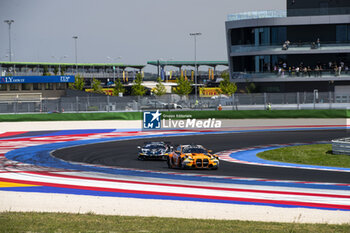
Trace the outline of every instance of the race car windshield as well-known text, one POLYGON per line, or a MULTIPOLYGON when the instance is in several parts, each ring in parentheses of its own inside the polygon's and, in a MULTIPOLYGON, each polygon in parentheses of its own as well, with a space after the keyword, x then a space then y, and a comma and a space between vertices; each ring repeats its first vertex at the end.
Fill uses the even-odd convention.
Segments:
POLYGON ((201 153, 206 154, 207 152, 208 151, 202 148, 184 148, 183 151, 183 153, 201 153))
POLYGON ((147 149, 165 149, 165 147, 161 145, 148 145, 144 147, 147 149))

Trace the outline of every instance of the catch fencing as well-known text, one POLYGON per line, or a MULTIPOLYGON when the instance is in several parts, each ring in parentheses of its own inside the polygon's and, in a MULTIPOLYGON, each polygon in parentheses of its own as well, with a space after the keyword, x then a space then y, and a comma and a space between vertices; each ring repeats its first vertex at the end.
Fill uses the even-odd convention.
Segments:
POLYGON ((224 110, 262 110, 267 109, 270 105, 272 110, 284 110, 291 109, 295 110, 304 109, 347 109, 350 105, 350 100, 349 96, 336 96, 334 92, 315 92, 311 93, 307 92, 297 93, 265 93, 243 94, 237 93, 231 96, 226 96, 222 95, 213 97, 197 97, 193 95, 187 96, 182 96, 171 94, 158 97, 154 96, 123 96, 125 97, 99 95, 89 96, 59 97, 61 98, 43 98, 40 94, 32 95, 25 95, 21 94, 13 95, 0 95, 0 113, 28 113, 51 112, 104 112, 127 111, 133 111, 156 110, 156 109, 173 111, 174 110, 209 110, 218 109, 219 105, 224 110))

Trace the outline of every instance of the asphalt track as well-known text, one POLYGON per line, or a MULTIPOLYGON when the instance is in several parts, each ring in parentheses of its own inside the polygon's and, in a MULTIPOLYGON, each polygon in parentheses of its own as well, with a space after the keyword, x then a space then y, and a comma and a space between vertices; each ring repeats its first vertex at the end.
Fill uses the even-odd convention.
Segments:
MULTIPOLYGON (((169 137, 157 139, 151 141, 161 140, 170 142, 174 145, 181 144, 201 144, 215 152, 218 152, 231 149, 239 149, 272 144, 305 143, 311 143, 319 141, 329 141, 333 139, 348 136, 346 130, 315 130, 311 131, 278 131, 248 132, 209 135, 187 136, 169 137)), ((174 171, 167 168, 166 162, 162 161, 140 161, 136 159, 138 145, 142 145, 147 139, 138 140, 116 141, 104 143, 92 144, 81 146, 61 149, 54 152, 53 155, 63 160, 128 168, 147 169, 158 171, 174 171)), ((217 171, 207 170, 188 170, 180 172, 207 174, 222 176, 231 176, 255 178, 302 181, 339 183, 350 183, 350 172, 340 172, 274 167, 270 167, 233 163, 221 161, 220 167, 217 171)))

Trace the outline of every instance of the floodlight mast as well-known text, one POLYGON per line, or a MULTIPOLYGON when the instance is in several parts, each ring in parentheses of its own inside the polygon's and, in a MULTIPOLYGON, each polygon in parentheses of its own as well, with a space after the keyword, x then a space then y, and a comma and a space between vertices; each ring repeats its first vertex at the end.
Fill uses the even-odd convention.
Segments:
POLYGON ((75 41, 75 57, 76 69, 76 73, 78 71, 77 62, 77 42, 78 36, 74 36, 72 37, 75 41))
POLYGON ((8 24, 9 28, 9 60, 11 63, 12 59, 12 55, 11 42, 11 24, 14 23, 14 20, 4 20, 4 22, 8 24))
POLYGON ((196 46, 196 42, 197 36, 199 36, 203 34, 199 32, 194 32, 196 33, 189 33, 191 34, 189 35, 194 37, 194 52, 195 68, 195 99, 197 103, 197 74, 198 70, 197 63, 196 46))

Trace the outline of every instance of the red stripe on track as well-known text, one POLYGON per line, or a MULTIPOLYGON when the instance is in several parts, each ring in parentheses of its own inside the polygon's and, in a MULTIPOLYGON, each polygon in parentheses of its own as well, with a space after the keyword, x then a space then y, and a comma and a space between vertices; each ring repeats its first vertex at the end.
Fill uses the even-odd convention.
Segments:
POLYGON ((303 202, 291 201, 271 200, 259 199, 247 198, 229 197, 217 196, 205 195, 187 194, 183 194, 164 192, 145 191, 141 191, 121 189, 105 188, 101 188, 86 186, 69 185, 55 184, 43 182, 37 182, 17 180, 15 179, 0 178, 0 181, 27 184, 44 186, 64 188, 73 189, 87 190, 96 191, 109 192, 128 193, 135 194, 152 195, 176 197, 194 198, 212 200, 217 200, 256 203, 275 204, 292 206, 299 207, 313 207, 318 208, 339 209, 350 210, 350 206, 348 205, 325 204, 321 203, 303 202))
POLYGON ((8 132, 0 134, 0 139, 4 137, 16 136, 17 135, 23 134, 29 132, 27 131, 21 131, 17 132, 8 132))
POLYGON ((115 179, 96 178, 88 177, 76 176, 60 174, 53 174, 49 172, 23 172, 30 174, 43 175, 53 177, 67 178, 76 179, 81 179, 97 181, 102 181, 120 183, 138 184, 143 185, 153 185, 169 187, 191 188, 200 189, 215 190, 235 192, 243 192, 258 193, 277 194, 286 195, 309 196, 323 197, 338 198, 349 198, 350 200, 350 195, 327 194, 311 193, 292 192, 288 191, 281 191, 259 190, 249 189, 233 188, 215 187, 211 187, 195 185, 186 185, 170 184, 146 182, 136 181, 130 181, 115 179))

